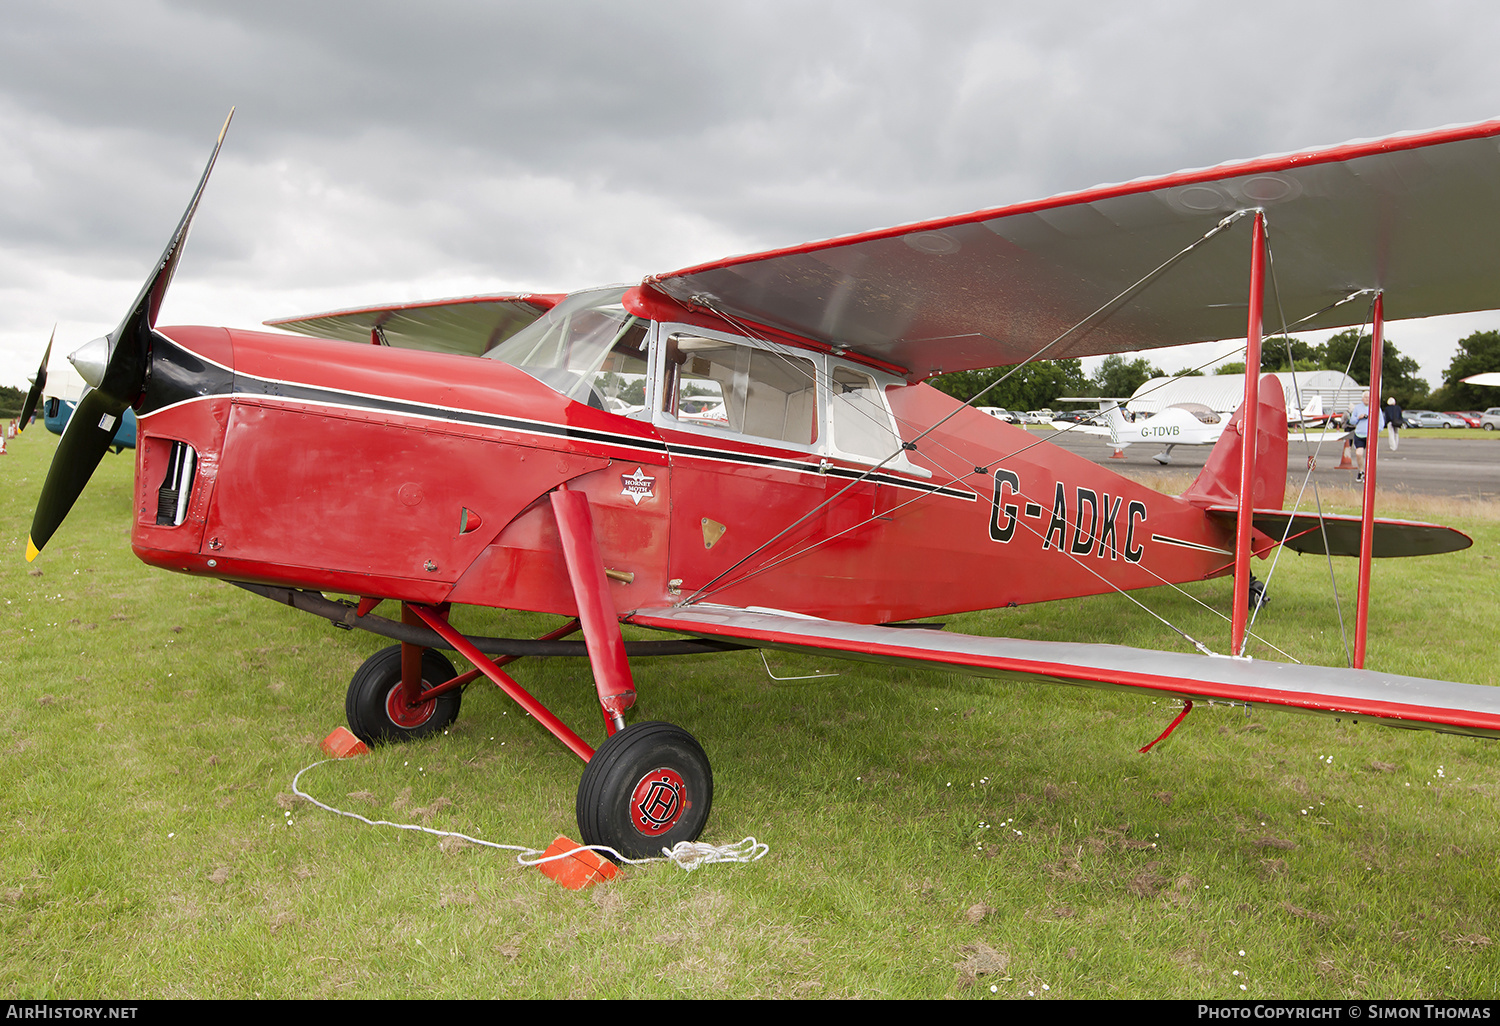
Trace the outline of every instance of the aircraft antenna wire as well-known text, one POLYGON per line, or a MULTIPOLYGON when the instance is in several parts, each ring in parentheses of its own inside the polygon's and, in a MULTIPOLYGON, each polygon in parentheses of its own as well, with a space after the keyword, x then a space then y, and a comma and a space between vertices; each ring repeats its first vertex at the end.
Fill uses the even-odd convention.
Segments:
MULTIPOLYGON (((769 539, 759 545, 680 602, 682 606, 691 605, 722 589, 714 586, 752 559, 785 537, 820 511, 834 503, 853 487, 881 469, 907 449, 916 449, 918 443, 981 397, 1086 325, 1091 330, 1121 308, 1132 298, 1200 246, 1226 230, 1253 210, 1241 209, 1226 216, 1201 237, 1181 249, 1130 285, 985 387, 960 406, 919 432, 909 441, 903 441, 901 447, 821 502, 769 539)), ((743 326, 716 307, 713 311, 743 330, 743 326)), ((746 578, 741 577, 728 583, 725 588, 746 578)), ((954 482, 961 484, 961 478, 954 477, 954 482)))
MULTIPOLYGON (((1201 237, 1181 249, 1089 314, 975 394, 965 405, 971 404, 989 391, 1007 380, 1021 369, 1041 358, 1043 354, 1086 325, 1088 329, 1080 335, 1080 339, 1121 309, 1128 302, 1199 247, 1226 230, 1240 219, 1256 211, 1249 209, 1240 209, 1225 217, 1201 237)), ((928 427, 912 440, 913 445, 957 414, 955 410, 928 427)))
MULTIPOLYGON (((1039 437, 1028 445, 998 460, 997 465, 1022 454, 1042 444, 1048 444, 1048 439, 1039 437)), ((1131 400, 1148 396, 1158 390, 1166 387, 1173 379, 1183 375, 1176 375, 1171 378, 1164 379, 1158 384, 1131 397, 1131 400)), ((1213 357, 1196 367, 1187 369, 1189 373, 1206 369, 1224 359, 1224 353, 1213 357)), ((1067 423, 1063 428, 1055 428, 1052 437, 1072 431, 1080 427, 1082 422, 1067 423)), ((1109 412, 1109 407, 1099 412, 1109 412)))
MULTIPOLYGON (((1097 318, 1095 326, 1121 308, 1131 298, 1197 248, 1253 211, 1242 209, 1227 216, 1202 236, 1165 260, 1141 278, 971 397, 960 406, 924 429, 918 431, 910 441, 818 504, 774 536, 761 544, 679 603, 684 606, 703 601, 726 588, 739 584, 797 558, 882 518, 889 518, 912 503, 932 497, 926 494, 915 496, 877 515, 872 515, 838 533, 776 556, 722 584, 720 582, 793 531, 899 455, 908 446, 915 448, 917 443, 958 414, 960 409, 974 405, 977 400, 1077 330, 1097 318)), ((1072 553, 1066 553, 1074 562, 1114 590, 1123 595, 1206 655, 1215 654, 1206 646, 1150 608, 1072 553)), ((1171 588, 1227 622, 1230 618, 1143 564, 1142 569, 1166 586, 1171 588)), ((762 338, 748 326, 722 310, 715 309, 716 313, 750 337, 771 345, 771 340, 762 338)), ((928 458, 947 474, 949 483, 963 485, 962 477, 949 470, 929 451, 928 458)), ((1294 662, 1302 662, 1268 640, 1252 633, 1250 637, 1294 662)), ((1041 438, 1001 459, 1001 463, 1043 443, 1041 438)), ((1355 293, 1325 308, 1330 309, 1354 298, 1355 293)), ((1220 354, 1201 366, 1206 367, 1224 358, 1220 354)), ((1024 525, 1033 534, 1041 535, 1032 525, 1024 525)), ((1144 394, 1166 386, 1164 382, 1144 394)))
MULTIPOLYGON (((1059 550, 1083 569, 1126 598, 1189 642, 1203 655, 1218 655, 1206 646, 1147 606, 1128 591, 1122 588, 1071 552, 1059 550)), ((873 516, 832 536, 816 541, 794 552, 790 552, 745 574, 733 583, 738 583, 770 570, 785 562, 798 557, 863 526, 878 518, 873 516)), ((1226 622, 1231 618, 1144 564, 1135 565, 1157 580, 1160 585, 1171 589, 1226 622)), ((1303 662, 1268 640, 1247 630, 1247 636, 1265 645, 1295 663, 1303 662)), ((926 496, 916 496, 886 511, 882 516, 888 517, 926 496)), ((1040 538, 1043 532, 1021 520, 1020 525, 1040 538)), ((1015 492, 1018 497, 1028 499, 1032 497, 1024 492, 1015 492)), ((1091 534, 1088 540, 1097 541, 1097 537, 1091 534)))
POLYGON ((440 837, 452 837, 483 847, 518 852, 516 862, 528 867, 568 858, 580 851, 587 850, 608 855, 616 861, 636 865, 658 862, 671 862, 688 872, 714 862, 754 862, 769 853, 769 845, 750 836, 735 844, 716 846, 700 842, 679 842, 671 849, 663 848, 661 857, 629 858, 607 845, 581 845, 556 855, 546 856, 544 849, 492 842, 454 831, 444 831, 417 824, 373 820, 354 812, 327 805, 299 788, 299 781, 304 774, 335 759, 324 759, 305 767, 292 778, 291 789, 294 795, 327 812, 357 820, 367 825, 419 832, 440 837))

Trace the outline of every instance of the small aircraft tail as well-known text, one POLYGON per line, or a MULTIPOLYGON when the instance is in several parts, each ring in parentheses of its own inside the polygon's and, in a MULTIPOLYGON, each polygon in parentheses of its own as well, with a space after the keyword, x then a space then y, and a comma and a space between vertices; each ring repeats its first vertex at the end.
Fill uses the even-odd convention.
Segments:
POLYGON ((1320 419, 1323 415, 1323 407, 1321 393, 1314 393, 1305 407, 1300 414, 1300 422, 1304 424, 1320 419))
MULTIPOLYGON (((1280 509, 1284 507, 1287 467, 1288 437, 1284 393, 1278 380, 1273 375, 1264 375, 1259 382, 1258 440, 1252 496, 1253 505, 1258 509, 1280 509)), ((1181 498, 1198 506, 1234 505, 1238 502, 1242 444, 1241 426, 1244 410, 1243 405, 1232 417, 1197 478, 1181 498)))
POLYGON ((1126 422, 1121 411, 1124 400, 1108 399, 1100 399, 1099 404, 1100 410, 1110 430, 1110 437, 1117 450, 1122 449, 1131 442, 1121 440, 1122 430, 1126 427, 1126 422))

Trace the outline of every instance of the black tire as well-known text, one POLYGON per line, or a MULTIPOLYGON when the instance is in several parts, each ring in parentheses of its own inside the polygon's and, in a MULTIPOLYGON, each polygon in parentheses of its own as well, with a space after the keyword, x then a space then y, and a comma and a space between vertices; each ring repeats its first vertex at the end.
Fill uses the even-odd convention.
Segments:
POLYGON ((1265 583, 1252 576, 1247 588, 1249 600, 1248 607, 1250 611, 1254 612, 1269 604, 1270 598, 1265 583))
MULTIPOLYGON (((346 695, 346 715, 351 731, 369 745, 412 740, 441 731, 457 718, 461 702, 461 691, 455 690, 431 699, 414 709, 399 708, 401 681, 401 645, 396 645, 381 650, 368 658, 354 674, 346 695)), ((451 663, 442 653, 429 649, 423 651, 422 672, 424 685, 442 684, 458 675, 451 663)))
POLYGON ((643 722, 624 728, 606 740, 586 766, 578 791, 576 810, 579 828, 584 844, 607 845, 630 859, 654 856, 680 842, 696 840, 706 825, 712 802, 713 781, 710 763, 700 744, 685 730, 665 722, 643 722))

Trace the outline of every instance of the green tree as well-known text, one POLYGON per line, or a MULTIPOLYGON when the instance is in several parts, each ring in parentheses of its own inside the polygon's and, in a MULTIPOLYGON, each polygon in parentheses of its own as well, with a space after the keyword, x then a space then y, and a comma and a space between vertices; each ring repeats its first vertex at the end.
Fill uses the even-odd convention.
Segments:
POLYGON ((11 386, 0 386, 0 417, 6 418, 19 416, 23 405, 26 393, 19 389, 11 386))
POLYGON ((1261 372, 1271 372, 1293 370, 1312 370, 1324 367, 1324 352, 1322 346, 1315 346, 1293 336, 1276 336, 1263 339, 1261 358, 1261 372), (1290 364, 1287 358, 1290 352, 1290 364))
POLYGON ((1091 384, 1096 395, 1117 398, 1128 398, 1143 384, 1152 378, 1165 376, 1164 372, 1141 356, 1127 363, 1123 357, 1112 354, 1106 356, 1091 378, 1091 384))
MULTIPOLYGON (((1431 386, 1418 376, 1419 366, 1415 359, 1401 355, 1390 338, 1383 340, 1382 357, 1381 392, 1383 397, 1395 397, 1404 408, 1412 408, 1427 403, 1431 386)), ((1361 385, 1369 385, 1371 336, 1354 329, 1349 329, 1331 337, 1322 348, 1324 365, 1327 369, 1346 370, 1352 378, 1361 385)))
MULTIPOLYGON (((976 405, 995 406, 1017 410, 1033 410, 1049 407, 1060 396, 1082 394, 1087 388, 1087 381, 1082 370, 1080 360, 1037 361, 1022 367, 1001 383, 982 395, 976 405)), ((928 382, 940 390, 966 403, 988 386, 1004 377, 1013 368, 1002 367, 944 374, 928 382)))
POLYGON ((1244 374, 1246 365, 1243 361, 1222 364, 1215 369, 1215 375, 1240 375, 1244 374))
POLYGON ((1450 410, 1483 410, 1500 404, 1500 392, 1491 387, 1466 384, 1460 379, 1474 374, 1500 370, 1500 331, 1475 332, 1458 342, 1458 350, 1444 374, 1442 387, 1431 397, 1435 408, 1450 410))

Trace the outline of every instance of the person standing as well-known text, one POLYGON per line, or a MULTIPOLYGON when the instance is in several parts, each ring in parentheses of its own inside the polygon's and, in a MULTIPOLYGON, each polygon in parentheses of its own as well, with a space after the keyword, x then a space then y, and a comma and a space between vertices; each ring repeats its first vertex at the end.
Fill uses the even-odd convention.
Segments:
POLYGON ((1388 440, 1391 451, 1396 451, 1399 446, 1399 428, 1404 427, 1403 410, 1394 397, 1387 399, 1383 412, 1388 434, 1388 440))
POLYGON ((1378 419, 1376 430, 1377 439, 1380 425, 1384 422, 1383 411, 1372 411, 1370 407, 1370 393, 1367 389, 1363 394, 1360 402, 1355 404, 1350 413, 1349 418, 1352 424, 1353 440, 1357 470, 1355 478, 1356 485, 1365 481, 1366 448, 1373 413, 1378 419))

